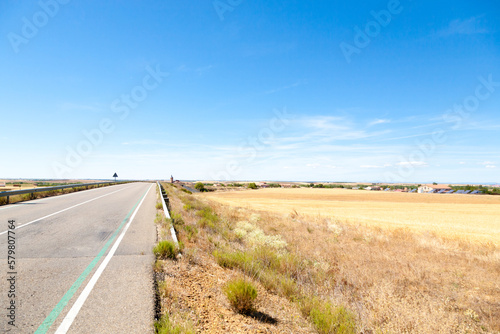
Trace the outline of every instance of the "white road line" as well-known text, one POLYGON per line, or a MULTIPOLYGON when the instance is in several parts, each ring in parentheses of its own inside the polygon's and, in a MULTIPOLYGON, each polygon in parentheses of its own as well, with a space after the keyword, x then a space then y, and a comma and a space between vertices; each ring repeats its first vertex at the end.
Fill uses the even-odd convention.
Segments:
MULTIPOLYGON (((48 215, 29 222, 22 225, 16 226, 16 230, 44 219, 58 214, 63 212, 74 208, 85 204, 93 201, 110 195, 123 190, 130 188, 131 187, 126 187, 128 188, 123 188, 113 192, 97 197, 67 208, 48 215)), ((6 234, 8 230, 5 231, 0 233, 0 235, 6 234)))
POLYGON ((55 333, 56 334, 66 334, 92 290, 103 272, 110 261, 125 235, 134 218, 148 194, 150 190, 153 185, 151 185, 147 192, 134 212, 118 238, 111 249, 108 254, 94 274, 68 313, 55 333))
POLYGON ((19 206, 28 203, 35 203, 49 200, 54 199, 61 198, 64 196, 68 196, 80 194, 87 194, 92 191, 104 189, 109 187, 101 187, 99 188, 95 188, 83 191, 79 191, 70 193, 47 197, 45 198, 32 200, 21 202, 11 204, 1 208, 0 207, 0 211, 5 210, 12 208, 19 208, 19 206))

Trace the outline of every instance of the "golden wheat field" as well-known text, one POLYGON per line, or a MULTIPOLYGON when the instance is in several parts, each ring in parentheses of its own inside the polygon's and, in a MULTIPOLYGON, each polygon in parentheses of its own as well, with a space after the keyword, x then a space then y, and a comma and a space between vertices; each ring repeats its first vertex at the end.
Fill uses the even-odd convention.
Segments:
POLYGON ((336 219, 341 221, 385 228, 407 228, 422 232, 428 231, 446 237, 460 237, 470 241, 489 242, 500 245, 500 196, 476 195, 417 194, 388 192, 373 192, 360 190, 295 188, 289 189, 280 188, 238 191, 216 192, 205 194, 210 198, 223 204, 257 210, 286 214, 290 214, 295 211, 299 214, 336 219))

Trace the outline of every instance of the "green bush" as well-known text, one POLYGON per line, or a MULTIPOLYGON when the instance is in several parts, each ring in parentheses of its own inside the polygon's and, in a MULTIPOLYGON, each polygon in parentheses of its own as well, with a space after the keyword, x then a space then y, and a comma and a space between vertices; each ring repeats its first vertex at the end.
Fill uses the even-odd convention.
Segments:
POLYGON ((237 268, 243 269, 251 265, 251 258, 248 254, 241 252, 237 252, 229 253, 215 250, 213 254, 218 264, 222 267, 230 269, 237 268))
POLYGON ((193 334, 196 332, 189 325, 185 326, 176 325, 172 323, 168 314, 164 314, 161 319, 154 324, 155 330, 155 334, 193 334))
POLYGON ((254 304, 257 297, 257 291, 255 287, 249 282, 241 278, 228 282, 224 290, 225 293, 230 303, 235 310, 243 314, 247 314, 255 310, 254 304))
POLYGON ((195 189, 197 189, 197 190, 202 192, 206 190, 203 183, 201 182, 197 182, 195 185, 195 189))
POLYGON ((154 247, 153 252, 157 258, 161 259, 165 259, 167 258, 172 259, 176 259, 177 254, 178 255, 179 251, 178 247, 171 241, 161 241, 154 247))
POLYGON ((207 207, 205 207, 197 212, 197 215, 202 218, 199 221, 200 226, 204 228, 204 227, 208 227, 212 229, 216 229, 215 228, 218 224, 219 220, 218 216, 213 212, 211 208, 207 207))
POLYGON ((258 189, 257 185, 256 184, 252 182, 253 183, 249 183, 247 187, 250 189, 258 189))
POLYGON ((156 209, 159 210, 163 209, 163 206, 161 202, 157 202, 156 205, 156 209))
POLYGON ((323 302, 315 299, 306 302, 307 312, 311 321, 320 334, 355 334, 357 333, 355 321, 355 316, 349 311, 342 306, 335 306, 328 302, 323 302))

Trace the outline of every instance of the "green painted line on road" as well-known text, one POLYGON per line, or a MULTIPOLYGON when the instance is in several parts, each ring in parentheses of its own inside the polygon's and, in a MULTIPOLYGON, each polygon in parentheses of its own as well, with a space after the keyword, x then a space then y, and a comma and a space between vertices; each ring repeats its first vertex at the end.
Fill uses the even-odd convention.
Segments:
POLYGON ((98 254, 73 284, 70 288, 35 332, 35 334, 45 334, 53 324, 60 314, 64 308, 68 303, 92 270, 100 260, 114 240, 122 228, 128 220, 136 208, 144 197, 145 197, 149 190, 149 188, 130 211, 124 219, 118 228, 104 246, 98 254))

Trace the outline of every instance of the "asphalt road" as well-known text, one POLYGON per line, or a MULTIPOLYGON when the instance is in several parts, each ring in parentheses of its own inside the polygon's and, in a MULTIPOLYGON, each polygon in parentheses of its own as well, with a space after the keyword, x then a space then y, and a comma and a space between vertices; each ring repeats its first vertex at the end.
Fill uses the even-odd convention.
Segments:
POLYGON ((151 333, 153 320, 153 287, 151 265, 154 260, 152 250, 156 237, 154 222, 156 196, 155 183, 132 183, 89 190, 71 194, 0 207, 0 265, 1 276, 0 332, 9 333, 151 333), (8 221, 15 219, 15 262, 13 271, 8 264, 8 221), (9 324, 10 302, 15 301, 15 327, 9 324), (8 281, 13 275, 15 280, 8 281), (14 291, 15 297, 9 296, 14 291))

